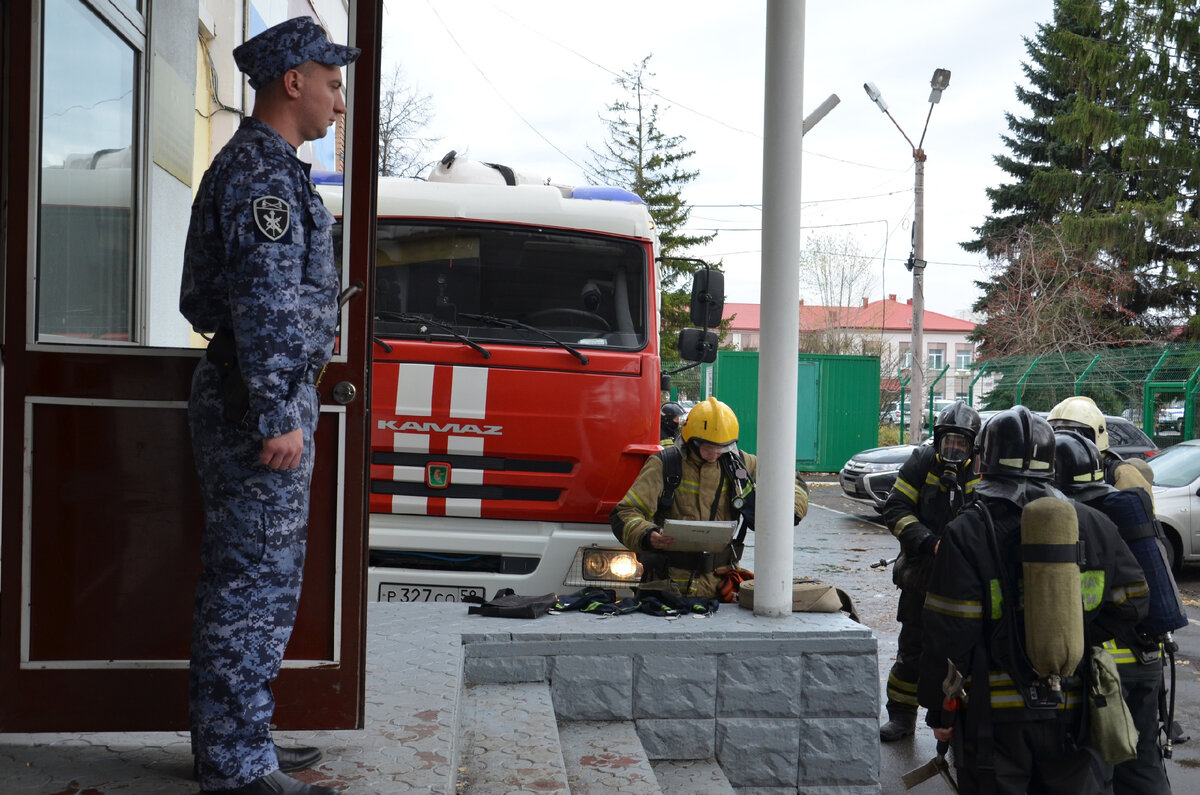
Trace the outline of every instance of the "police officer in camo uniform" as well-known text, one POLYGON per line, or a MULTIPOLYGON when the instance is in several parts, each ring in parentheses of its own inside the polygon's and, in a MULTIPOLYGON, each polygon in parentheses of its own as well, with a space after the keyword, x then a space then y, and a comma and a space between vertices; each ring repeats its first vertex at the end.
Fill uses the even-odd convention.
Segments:
POLYGON ((268 728, 275 708, 270 684, 276 677, 294 624, 301 587, 319 398, 315 382, 332 353, 337 317, 338 278, 333 257, 330 216, 295 151, 304 142, 319 139, 345 110, 341 67, 356 60, 360 50, 333 44, 312 19, 300 16, 268 29, 234 50, 234 58, 256 92, 254 111, 214 160, 201 183, 192 209, 181 288, 180 309, 197 330, 213 338, 193 377, 188 417, 205 512, 201 575, 195 595, 190 674, 190 718, 195 771, 204 792, 327 794, 336 790, 305 784, 285 774, 313 765, 321 757, 317 748, 277 749, 268 728))

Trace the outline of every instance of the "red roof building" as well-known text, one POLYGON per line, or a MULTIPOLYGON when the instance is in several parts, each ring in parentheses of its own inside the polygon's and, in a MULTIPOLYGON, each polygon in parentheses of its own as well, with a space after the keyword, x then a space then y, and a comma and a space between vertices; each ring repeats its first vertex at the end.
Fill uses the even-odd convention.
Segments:
MULTIPOLYGON (((892 293, 886 300, 869 301, 864 298, 861 305, 847 307, 810 305, 800 302, 798 340, 802 352, 855 352, 880 356, 884 391, 897 391, 900 385, 895 373, 898 367, 906 374, 911 361, 912 301, 900 303, 892 293)), ((929 378, 936 377, 948 363, 950 368, 935 387, 935 396, 949 398, 966 397, 972 376, 969 368, 975 357, 975 345, 966 338, 975 328, 976 323, 925 309, 923 319, 924 341, 929 378)), ((723 316, 731 321, 726 343, 739 350, 758 350, 761 325, 759 304, 726 302, 723 316)))

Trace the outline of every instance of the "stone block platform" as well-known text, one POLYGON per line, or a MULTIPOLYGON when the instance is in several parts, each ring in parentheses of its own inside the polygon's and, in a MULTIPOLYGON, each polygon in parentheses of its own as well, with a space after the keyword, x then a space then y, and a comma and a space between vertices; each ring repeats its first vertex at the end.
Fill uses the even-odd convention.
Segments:
MULTIPOLYGON (((296 777, 351 793, 645 792, 834 793, 879 793, 879 678, 876 640, 869 629, 839 614, 796 614, 780 619, 757 618, 749 611, 727 604, 710 618, 669 620, 638 614, 606 618, 574 613, 525 620, 470 617, 462 604, 368 605, 366 716, 363 730, 278 732, 279 743, 319 745, 325 759, 296 777)), ((196 793, 186 733, 0 734, 0 780, 4 793, 196 793)))

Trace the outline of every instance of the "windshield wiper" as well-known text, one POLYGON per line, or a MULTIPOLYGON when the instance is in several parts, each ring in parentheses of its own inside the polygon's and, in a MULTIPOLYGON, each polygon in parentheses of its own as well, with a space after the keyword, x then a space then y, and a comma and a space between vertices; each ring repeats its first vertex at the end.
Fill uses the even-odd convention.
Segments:
POLYGON ((419 332, 429 337, 429 326, 437 327, 478 352, 486 359, 491 358, 491 353, 482 346, 457 331, 450 325, 414 314, 406 313, 400 313, 380 310, 375 313, 376 319, 388 320, 398 322, 417 324, 421 326, 419 332))
POLYGON ((506 328, 518 328, 534 332, 551 341, 566 350, 579 360, 582 364, 587 365, 589 361, 588 357, 571 345, 540 328, 513 319, 501 318, 487 314, 479 314, 459 313, 459 317, 480 321, 486 324, 506 328))

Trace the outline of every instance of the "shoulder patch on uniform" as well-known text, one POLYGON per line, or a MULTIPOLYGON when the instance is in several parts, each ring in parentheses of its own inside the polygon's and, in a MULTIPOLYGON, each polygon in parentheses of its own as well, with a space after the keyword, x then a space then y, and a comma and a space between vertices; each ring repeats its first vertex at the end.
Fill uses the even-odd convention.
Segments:
POLYGON ((278 240, 287 232, 290 222, 290 207, 287 201, 274 196, 263 196, 254 199, 252 203, 253 217, 258 230, 269 240, 273 242, 278 240))

